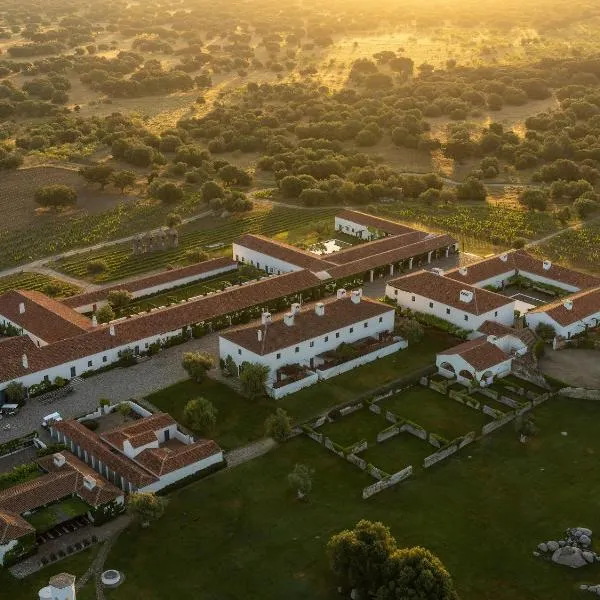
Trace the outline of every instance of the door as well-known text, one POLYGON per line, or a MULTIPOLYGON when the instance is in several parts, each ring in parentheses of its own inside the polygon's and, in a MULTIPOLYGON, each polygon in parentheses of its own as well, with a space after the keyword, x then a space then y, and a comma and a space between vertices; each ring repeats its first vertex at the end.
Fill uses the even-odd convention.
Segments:
POLYGON ((170 439, 170 430, 168 429, 166 429, 164 433, 164 438, 165 442, 168 442, 170 439))
POLYGON ((70 375, 71 377, 75 377, 76 375, 76 367, 74 366, 73 365, 70 369, 70 375))

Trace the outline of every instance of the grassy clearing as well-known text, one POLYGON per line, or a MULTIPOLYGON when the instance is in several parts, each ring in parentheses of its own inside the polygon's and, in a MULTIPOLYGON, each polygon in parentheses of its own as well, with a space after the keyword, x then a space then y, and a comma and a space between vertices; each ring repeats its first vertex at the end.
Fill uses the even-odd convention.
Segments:
POLYGON ((454 439, 471 431, 480 432, 481 427, 491 419, 483 414, 433 390, 419 386, 416 386, 406 391, 384 400, 380 404, 382 408, 392 411, 400 418, 405 418, 415 422, 430 432, 436 433, 450 440, 454 439))
POLYGON ((539 541, 557 537, 566 527, 582 525, 598 530, 600 520, 595 502, 581 502, 582 497, 592 498, 600 493, 600 481, 595 477, 600 440, 596 433, 600 407, 592 402, 552 400, 535 411, 541 434, 525 445, 519 443, 511 427, 502 429, 454 457, 365 502, 359 497, 364 474, 305 437, 296 439, 265 456, 172 493, 165 517, 147 529, 131 528, 120 537, 109 556, 110 565, 128 574, 124 585, 108 593, 109 600, 190 597, 200 592, 205 600, 230 600, 247 597, 269 600, 333 600, 337 595, 327 566, 324 547, 330 535, 365 518, 387 522, 401 545, 424 545, 438 553, 454 577, 462 600, 541 600, 545 598, 579 599, 578 582, 600 578, 600 565, 587 566, 585 573, 559 568, 531 555, 539 541), (285 478, 298 461, 315 468, 313 492, 309 503, 296 503, 285 478), (160 539, 161 551, 138 551, 142 548, 154 548, 160 539), (560 435, 561 429, 570 432, 568 438, 560 435))
POLYGON ((186 252, 193 250, 210 250, 217 243, 222 250, 244 233, 258 233, 270 235, 297 227, 331 219, 336 211, 331 209, 304 210, 288 207, 277 207, 273 208, 261 205, 258 209, 245 215, 239 215, 226 219, 211 217, 193 222, 181 228, 178 248, 160 251, 140 256, 133 255, 131 244, 123 244, 107 248, 97 252, 82 254, 53 263, 53 268, 78 278, 88 278, 87 265, 90 260, 103 260, 108 268, 102 273, 94 278, 94 281, 110 281, 164 268, 168 265, 178 265, 186 261, 186 252))
POLYGON ((422 468, 422 463, 424 458, 435 452, 436 449, 425 441, 418 438, 408 433, 402 433, 379 444, 373 444, 364 452, 360 454, 360 457, 389 474, 395 473, 410 465, 413 465, 413 473, 422 468))
POLYGON ((71 497, 43 508, 27 516, 26 520, 36 529, 37 533, 43 533, 64 522, 85 514, 90 510, 90 506, 78 497, 71 497))
POLYGON ((366 440, 371 443, 375 443, 377 433, 389 426, 389 425, 383 416, 373 414, 367 409, 363 409, 348 416, 340 418, 339 420, 325 425, 318 430, 323 434, 342 446, 347 447, 362 440, 366 440))
POLYGON ((0 294, 4 293, 10 290, 17 289, 41 291, 53 297, 66 297, 74 295, 80 292, 80 288, 44 274, 36 273, 24 272, 0 278, 0 294))

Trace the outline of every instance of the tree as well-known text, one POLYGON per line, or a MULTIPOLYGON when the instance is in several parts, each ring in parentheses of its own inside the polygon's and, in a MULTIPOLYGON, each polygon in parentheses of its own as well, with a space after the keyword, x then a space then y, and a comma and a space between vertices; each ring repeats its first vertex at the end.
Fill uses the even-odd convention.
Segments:
POLYGON ((202 198, 204 202, 208 202, 214 198, 222 198, 226 195, 221 185, 211 179, 202 185, 201 190, 202 198))
POLYGON ((114 309, 118 311, 123 309, 130 303, 133 298, 132 293, 125 289, 119 289, 110 291, 107 298, 108 304, 114 309))
POLYGON ((535 210, 546 211, 548 204, 548 195, 546 191, 539 189, 529 189, 522 192, 518 200, 530 210, 535 210))
POLYGON ((167 181, 159 184, 152 190, 154 196, 166 204, 174 204, 182 200, 184 195, 183 189, 179 186, 172 182, 167 181))
POLYGON ((116 410, 118 413, 122 418, 122 422, 124 423, 131 413, 131 409, 130 405, 126 402, 122 402, 117 406, 116 410))
POLYGON ((126 188, 131 187, 135 184, 136 180, 136 176, 135 172, 127 170, 121 170, 114 173, 111 178, 112 184, 123 194, 126 188))
POLYGON ((389 557, 383 568, 383 585, 380 586, 375 595, 376 600, 403 600, 407 598, 417 598, 421 600, 460 600, 450 575, 438 557, 428 550, 421 547, 396 549, 389 557))
POLYGON ((300 464, 296 464, 293 471, 288 476, 288 483, 292 489, 296 490, 297 498, 301 500, 305 499, 312 490, 312 477, 314 473, 314 470, 305 465, 300 464))
POLYGON ((265 429, 267 436, 271 437, 278 442, 281 442, 291 435, 292 429, 291 424, 291 420, 287 412, 281 408, 277 408, 276 412, 268 416, 265 422, 265 429))
POLYGON ((166 501, 163 497, 157 496, 153 493, 143 492, 132 492, 129 496, 128 504, 129 506, 129 511, 134 518, 140 521, 143 527, 148 527, 151 521, 157 520, 163 516, 165 509, 166 501))
POLYGON ((270 370, 268 366, 257 363, 243 363, 239 377, 241 385, 243 391, 251 400, 266 394, 266 384, 268 376, 270 370))
POLYGON ((405 319, 401 319, 396 325, 396 329, 399 334, 411 344, 417 344, 424 338, 424 328, 416 319, 409 318, 405 319))
POLYGON ((98 323, 107 323, 115 319, 115 313, 110 305, 106 304, 98 309, 96 313, 96 316, 98 323))
POLYGON ((169 213, 167 217, 166 223, 169 228, 173 228, 179 226, 182 222, 182 218, 180 214, 178 213, 169 213))
POLYGON ((182 365, 189 377, 198 383, 202 382, 206 376, 207 371, 214 367, 215 362, 213 356, 206 352, 187 352, 183 354, 182 365))
POLYGON ((468 177, 465 181, 459 184, 456 189, 456 195, 458 200, 472 200, 484 202, 487 197, 487 190, 484 184, 478 179, 474 177, 468 177))
POLYGON ((299 197, 302 192, 305 188, 303 181, 297 176, 290 175, 282 178, 279 182, 279 186, 281 191, 285 197, 291 198, 295 198, 299 197))
POLYGON ((552 325, 545 323, 541 322, 536 326, 535 333, 543 340, 548 341, 552 341, 556 335, 556 330, 552 325))
POLYGON ((189 426, 192 430, 199 432, 206 435, 213 429, 216 424, 218 411, 210 401, 202 397, 190 400, 186 403, 183 414, 185 424, 189 426))
POLYGON ((107 184, 111 182, 114 171, 113 166, 102 164, 97 164, 81 168, 79 172, 87 182, 100 184, 100 189, 104 189, 107 184))
POLYGON ((234 377, 238 375, 238 369, 237 365, 233 359, 231 355, 227 355, 225 360, 224 365, 225 374, 231 377, 234 377))
POLYGON ((528 438, 537 434, 538 430, 533 417, 531 414, 521 414, 515 421, 515 429, 519 437, 519 441, 522 443, 526 443, 528 438))
POLYGON ((43 186, 37 189, 34 195, 34 199, 37 204, 46 207, 62 207, 76 204, 77 198, 77 193, 72 187, 60 184, 53 184, 51 185, 43 186))
POLYGON ((25 388, 22 383, 18 382, 12 382, 8 384, 5 390, 5 396, 8 403, 15 404, 21 404, 25 401, 26 393, 25 388))
POLYGON ((587 198, 582 196, 574 201, 573 208, 577 214, 581 219, 585 219, 595 212, 600 206, 598 202, 590 198, 587 198))
POLYGON ((344 591, 357 590, 361 598, 374 593, 380 588, 384 581, 383 576, 384 565, 389 558, 397 549, 396 541, 389 529, 383 523, 360 520, 352 530, 345 530, 332 536, 327 545, 327 553, 332 571, 337 576, 338 582, 344 591))

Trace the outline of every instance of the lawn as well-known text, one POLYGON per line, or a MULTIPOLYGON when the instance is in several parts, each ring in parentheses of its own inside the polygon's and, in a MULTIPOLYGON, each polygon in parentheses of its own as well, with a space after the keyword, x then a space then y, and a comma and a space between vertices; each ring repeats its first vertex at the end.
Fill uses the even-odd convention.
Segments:
POLYGON ((395 473, 405 468, 412 464, 415 473, 420 469, 424 458, 434 453, 437 450, 427 442, 416 437, 411 434, 404 432, 381 443, 371 445, 367 450, 360 454, 360 457, 389 474, 395 473))
POLYGON ((358 411, 331 423, 327 424, 317 430, 333 441, 345 447, 365 439, 370 443, 375 443, 376 439, 377 433, 390 426, 383 416, 374 414, 366 408, 358 411))
MULTIPOLYGON (((532 391, 539 394, 545 393, 547 391, 532 383, 528 381, 521 379, 511 374, 503 378, 500 378, 496 380, 499 385, 502 386, 506 384, 520 387, 528 391, 532 391)), ((523 396, 522 401, 526 400, 523 396)))
POLYGON ((410 389, 380 402, 380 406, 395 413, 400 418, 405 418, 415 422, 429 431, 441 435, 449 440, 473 431, 480 432, 482 426, 492 419, 482 413, 428 388, 417 385, 410 389))
POLYGON ((494 400, 482 394, 476 392, 472 394, 471 393, 471 397, 481 403, 482 406, 486 405, 493 409, 502 411, 502 412, 506 413, 512 410, 510 407, 496 400, 494 400))
POLYGON ((64 522, 85 514, 90 510, 90 506, 78 497, 69 497, 57 503, 52 504, 41 509, 25 517, 28 522, 35 528, 38 534, 43 533, 64 522))
POLYGON ((111 600, 142 598, 149 600, 201 597, 205 600, 256 598, 263 600, 333 600, 338 597, 326 564, 325 544, 330 535, 365 518, 387 522, 401 545, 424 545, 438 554, 453 575, 462 600, 540 600, 548 598, 567 600, 582 598, 578 582, 600 580, 600 565, 586 567, 584 572, 557 567, 531 555, 541 540, 557 539, 568 526, 586 526, 595 531, 600 528, 600 516, 593 498, 600 494, 600 480, 596 477, 600 439, 596 433, 600 404, 574 400, 552 400, 535 411, 540 434, 525 445, 519 443, 511 427, 501 429, 452 458, 365 502, 359 497, 364 475, 307 438, 296 438, 267 455, 172 493, 165 516, 146 530, 136 527, 125 532, 113 547, 107 564, 128 574, 124 585, 106 595, 111 600), (297 503, 287 485, 286 476, 300 460, 315 469, 313 492, 309 503, 297 503))

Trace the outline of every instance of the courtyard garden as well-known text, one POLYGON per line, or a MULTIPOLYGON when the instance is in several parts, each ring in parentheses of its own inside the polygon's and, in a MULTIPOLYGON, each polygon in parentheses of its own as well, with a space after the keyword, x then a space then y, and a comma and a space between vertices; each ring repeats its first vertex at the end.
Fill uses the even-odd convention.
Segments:
POLYGON ((87 514, 91 507, 85 502, 76 496, 63 499, 59 502, 44 507, 27 516, 26 520, 35 528, 37 533, 41 534, 60 524, 75 518, 87 514))

